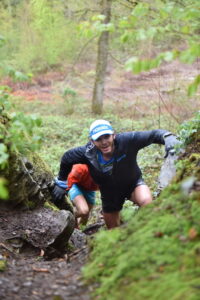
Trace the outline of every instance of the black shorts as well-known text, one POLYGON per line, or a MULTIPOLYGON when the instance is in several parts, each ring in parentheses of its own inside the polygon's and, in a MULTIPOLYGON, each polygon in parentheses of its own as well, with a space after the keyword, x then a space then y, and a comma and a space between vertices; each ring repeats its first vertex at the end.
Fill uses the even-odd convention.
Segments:
POLYGON ((141 178, 140 178, 130 187, 129 187, 125 190, 120 190, 112 188, 100 189, 101 193, 102 207, 103 212, 108 213, 119 211, 121 210, 126 199, 130 199, 130 197, 135 188, 140 185, 146 185, 143 179, 141 178))

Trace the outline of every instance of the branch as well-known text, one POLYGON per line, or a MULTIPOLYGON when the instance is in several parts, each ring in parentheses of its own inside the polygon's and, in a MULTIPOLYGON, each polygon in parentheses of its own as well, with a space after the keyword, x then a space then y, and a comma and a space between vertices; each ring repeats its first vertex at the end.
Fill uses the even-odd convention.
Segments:
POLYGON ((110 57, 114 60, 119 64, 124 66, 124 63, 120 61, 116 58, 113 56, 111 52, 109 52, 110 57))
POLYGON ((132 9, 139 3, 136 1, 133 2, 129 0, 124 0, 125 2, 129 2, 127 3, 123 3, 122 1, 118 0, 116 1, 118 2, 122 5, 128 8, 132 9))
POLYGON ((94 40, 94 39, 98 37, 98 33, 97 35, 95 35, 88 40, 83 46, 75 59, 73 64, 72 67, 73 69, 75 65, 80 58, 83 52, 90 42, 94 40))
POLYGON ((170 111, 166 103, 165 102, 165 101, 159 89, 156 85, 152 78, 151 79, 154 84, 156 91, 157 91, 161 101, 163 104, 165 108, 171 117, 179 124, 180 124, 180 122, 176 116, 170 111))

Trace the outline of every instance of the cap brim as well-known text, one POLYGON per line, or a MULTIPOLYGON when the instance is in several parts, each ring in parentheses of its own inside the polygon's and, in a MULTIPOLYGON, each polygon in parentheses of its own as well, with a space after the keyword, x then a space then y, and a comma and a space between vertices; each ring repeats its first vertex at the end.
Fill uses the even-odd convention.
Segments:
POLYGON ((91 139, 95 141, 96 140, 101 136, 107 134, 111 134, 115 133, 111 130, 105 130, 100 132, 99 132, 91 136, 91 139))

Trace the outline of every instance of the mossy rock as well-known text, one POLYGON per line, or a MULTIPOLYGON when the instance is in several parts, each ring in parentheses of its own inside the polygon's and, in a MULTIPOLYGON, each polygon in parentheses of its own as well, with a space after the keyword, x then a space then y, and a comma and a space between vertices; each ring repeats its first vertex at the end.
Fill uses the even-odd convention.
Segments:
POLYGON ((2 171, 2 175, 8 182, 9 200, 4 203, 19 207, 26 207, 32 209, 38 207, 43 206, 44 202, 51 200, 51 196, 49 188, 53 180, 53 173, 37 153, 27 152, 26 157, 18 153, 11 153, 10 155, 8 168, 3 172, 2 171))
MULTIPOLYGON (((33 209, 44 205, 45 201, 50 203, 52 199, 51 192, 54 182, 54 175, 49 167, 36 152, 31 151, 27 148, 23 150, 23 154, 18 151, 12 151, 12 145, 8 143, 5 143, 7 147, 8 151, 9 159, 8 164, 6 168, 0 171, 0 178, 5 179, 7 183, 7 187, 9 194, 9 199, 6 200, 0 199, 0 206, 7 206, 11 208, 24 208, 33 209)), ((6 129, 9 125, 9 118, 6 114, 0 117, 0 126, 4 133, 0 138, 0 143, 3 142, 6 136, 6 129)), ((66 199, 59 208, 62 209, 73 211, 72 204, 66 199)))

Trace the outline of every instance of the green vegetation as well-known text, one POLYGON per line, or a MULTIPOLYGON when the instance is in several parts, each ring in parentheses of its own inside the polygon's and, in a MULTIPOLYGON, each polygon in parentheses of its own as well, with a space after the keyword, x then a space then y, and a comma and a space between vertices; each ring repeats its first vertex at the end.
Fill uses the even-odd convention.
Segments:
MULTIPOLYGON (((113 1, 111 22, 107 24, 102 24, 104 16, 100 13, 101 9, 100 4, 89 1, 75 1, 70 0, 67 4, 60 0, 32 0, 26 1, 22 0, 17 2, 7 1, 7 5, 1 2, 0 23, 0 60, 3 66, 7 66, 9 61, 10 68, 14 67, 29 74, 40 71, 64 66, 72 62, 83 61, 89 57, 94 63, 97 38, 103 31, 110 31, 110 47, 113 57, 126 63, 126 67, 136 73, 157 67, 164 61, 168 62, 177 58, 186 63, 193 63, 198 57, 200 52, 199 37, 199 10, 200 6, 198 0, 170 1, 157 0, 153 2, 143 0, 138 3, 129 1, 113 1)), ((195 93, 199 83, 199 75, 189 90, 189 94, 195 93)))
POLYGON ((125 294, 127 300, 138 299, 195 299, 199 299, 199 264, 200 242, 199 219, 200 208, 199 204, 200 194, 199 190, 195 186, 195 182, 199 182, 200 176, 200 170, 199 165, 200 161, 199 148, 196 148, 196 142, 200 137, 199 125, 200 123, 200 113, 186 125, 191 128, 196 127, 196 131, 190 139, 190 143, 185 150, 187 155, 182 157, 178 164, 178 170, 177 175, 172 184, 163 191, 158 199, 151 205, 143 208, 138 211, 132 210, 127 223, 123 227, 108 232, 104 231, 97 234, 95 240, 91 243, 92 251, 89 264, 84 269, 84 276, 88 284, 95 284, 96 288, 93 294, 101 300, 108 299, 108 294, 110 300, 121 299, 125 294))
POLYGON ((15 8, 13 6, 13 12, 5 8, 1 10, 1 31, 3 36, 6 41, 0 56, 0 60, 6 60, 10 57, 12 57, 11 63, 18 69, 29 72, 36 69, 37 71, 48 68, 48 66, 58 64, 62 58, 64 58, 65 53, 73 51, 73 48, 69 51, 70 46, 67 42, 63 43, 64 38, 67 29, 69 35, 73 34, 73 27, 65 20, 63 15, 60 10, 60 6, 58 1, 53 1, 52 5, 46 0, 39 1, 35 0, 23 1, 15 8), (7 53, 5 58, 4 50, 7 53))
MULTIPOLYGON (((200 9, 199 1, 195 0, 185 1, 169 1, 167 2, 158 0, 151 3, 144 1, 140 2, 133 10, 129 17, 122 21, 122 27, 126 29, 121 39, 125 42, 128 42, 130 38, 134 38, 136 41, 145 42, 149 45, 159 45, 160 48, 158 52, 161 52, 155 57, 146 57, 141 60, 141 57, 137 56, 132 57, 127 61, 126 66, 127 70, 130 70, 137 74, 143 71, 148 71, 159 66, 163 62, 169 62, 175 59, 179 59, 182 63, 193 63, 200 55, 199 32, 200 25, 199 20, 199 7, 200 9), (160 47, 161 43, 168 41, 164 47, 160 47), (184 45, 183 49, 178 48, 178 44, 184 45), (144 19, 141 26, 141 18, 144 19), (163 53, 162 50, 166 50, 163 53)), ((194 81, 189 87, 188 92, 189 96, 195 93, 200 82, 199 74, 194 81)))
POLYGON ((81 9, 82 4, 78 6, 71 1, 71 7, 69 10, 65 8, 65 4, 58 0, 49 1, 47 0, 34 0, 24 1, 22 0, 14 5, 10 2, 8 6, 0 2, 0 33, 1 31, 0 42, 1 47, 0 54, 0 60, 3 66, 10 66, 24 72, 31 73, 49 69, 50 68, 61 67, 64 61, 70 63, 76 55, 78 49, 82 43, 76 21, 79 17, 73 11, 73 9, 81 9))
MULTIPOLYGON (((197 139, 198 136, 196 134, 200 129, 200 111, 195 114, 195 115, 190 121, 186 121, 181 124, 179 134, 180 139, 182 142, 183 143, 179 146, 182 147, 184 147, 188 145, 193 140, 194 142, 198 143, 200 142, 197 139), (196 140, 194 141, 194 138, 196 138, 196 140)), ((198 149, 198 145, 196 143, 196 145, 198 149)))
MULTIPOLYGON (((0 91, 0 110, 1 114, 0 119, 0 171, 4 170, 8 167, 9 155, 12 152, 25 153, 29 150, 30 151, 35 151, 40 147, 42 139, 40 135, 35 135, 35 127, 42 125, 41 124, 41 119, 34 115, 27 116, 21 112, 11 112, 12 106, 9 100, 9 93, 4 86, 0 91)), ((0 197, 3 199, 7 199, 8 195, 6 187, 6 181, 0 176, 0 197)))
POLYGON ((0 272, 2 272, 6 270, 7 265, 7 261, 5 260, 0 260, 0 272))
POLYGON ((35 135, 35 130, 34 132, 35 127, 41 126, 41 119, 35 115, 31 115, 27 116, 21 112, 12 112, 11 110, 12 106, 9 100, 9 93, 4 89, 0 91, 0 102, 1 120, 0 124, 1 132, 0 138, 1 142, 1 156, 0 165, 3 170, 6 166, 8 158, 8 146, 11 151, 16 151, 22 153, 26 152, 26 150, 31 150, 33 151, 38 149, 42 142, 41 136, 35 135))
POLYGON ((73 113, 74 111, 75 104, 76 105, 77 105, 76 101, 77 97, 77 95, 76 91, 68 87, 64 89, 63 94, 64 103, 66 114, 69 115, 73 113))

